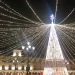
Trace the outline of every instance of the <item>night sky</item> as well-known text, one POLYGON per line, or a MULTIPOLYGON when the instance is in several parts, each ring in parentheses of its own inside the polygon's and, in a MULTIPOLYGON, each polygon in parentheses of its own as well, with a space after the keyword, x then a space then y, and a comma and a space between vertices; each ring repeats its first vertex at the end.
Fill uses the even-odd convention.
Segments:
MULTIPOLYGON (((36 13, 44 23, 50 23, 51 21, 50 22, 50 17, 49 16, 53 13, 54 15, 55 11, 56 0, 28 0, 28 1, 36 13)), ((29 18, 30 19, 34 20, 35 21, 39 21, 36 17, 32 12, 31 10, 26 3, 25 0, 1 0, 4 2, 9 5, 9 6, 17 11, 23 15, 29 18)), ((75 9, 75 0, 59 0, 58 9, 56 23, 58 23, 62 21, 71 11, 74 7, 75 9)), ((70 23, 74 22, 75 18, 74 15, 75 17, 75 10, 72 14, 64 23, 70 23)))
MULTIPOLYGON (((48 40, 49 36, 49 30, 51 29, 47 29, 47 30, 42 36, 41 34, 39 39, 38 36, 38 35, 35 34, 39 34, 43 33, 46 28, 40 29, 36 27, 31 26, 33 25, 32 23, 32 25, 28 23, 27 22, 27 26, 23 24, 26 24, 26 22, 24 22, 19 20, 15 20, 14 18, 14 20, 7 17, 3 16, 0 15, 0 19, 2 20, 14 22, 16 22, 17 23, 11 23, 5 22, 0 22, 1 25, 2 23, 2 28, 7 27, 11 27, 9 28, 11 30, 6 29, 6 30, 4 29, 0 31, 0 51, 1 49, 0 53, 3 52, 2 54, 4 53, 5 55, 5 53, 9 55, 10 53, 11 55, 12 50, 16 48, 19 49, 19 47, 21 48, 20 46, 22 45, 19 43, 24 41, 23 45, 25 42, 26 44, 26 37, 27 39, 27 40, 31 40, 32 44, 35 46, 36 50, 36 52, 35 50, 36 54, 39 49, 39 53, 41 53, 42 53, 41 51, 43 51, 43 55, 43 56, 40 54, 42 56, 43 58, 44 57, 46 49, 47 49, 48 40), (21 29, 22 30, 18 29, 17 28, 16 32, 14 27, 19 27, 19 26, 22 27, 21 29), (17 22, 18 23, 20 23, 22 24, 18 26, 17 22), (13 31, 10 28, 12 27, 13 27, 13 31), (7 24, 8 25, 3 25, 3 24, 7 24), (37 36, 37 38, 33 36, 37 36), (23 27, 25 28, 23 29, 22 29, 23 27), (17 45, 16 46, 16 47, 13 46, 17 45), (28 26, 28 28, 26 27, 28 26), (35 29, 32 29, 33 28, 35 29), (30 39, 31 38, 33 39, 30 39), (14 41, 15 40, 17 41, 14 41)), ((28 1, 36 13, 40 18, 43 22, 48 24, 51 23, 50 16, 50 15, 55 13, 56 1, 57 0, 28 0, 28 1)), ((60 44, 64 55, 66 56, 65 54, 67 53, 69 56, 69 52, 68 52, 69 50, 71 54, 72 53, 71 50, 75 50, 75 41, 72 40, 75 39, 75 30, 68 29, 61 26, 62 27, 58 26, 60 27, 56 27, 57 34, 59 41, 60 44), (68 35, 73 39, 68 38, 67 34, 68 35), (64 49, 67 52, 65 53, 64 54, 64 49)), ((2 0, 3 2, 12 8, 16 11, 28 18, 34 21, 40 22, 36 17, 28 6, 25 0, 2 0)), ((75 9, 75 0, 59 0, 58 9, 56 23, 60 23, 73 9, 74 7, 75 9)), ((75 22, 75 11, 74 11, 67 20, 62 23, 64 24, 71 23, 75 22)), ((8 16, 10 15, 14 17, 16 17, 20 19, 21 19, 19 16, 14 15, 0 8, 0 13, 7 14, 8 16)), ((74 27, 75 27, 75 25, 73 26, 70 24, 70 26, 74 27)), ((75 57, 75 56, 74 52, 72 55, 75 57)), ((22 18, 22 21, 23 20, 25 21, 25 19, 22 18)), ((34 26, 37 26, 35 23, 34 26)), ((0 2, 0 6, 2 5, 0 2)), ((39 54, 37 55, 39 56, 39 54)), ((4 5, 3 6, 4 8, 4 5)))

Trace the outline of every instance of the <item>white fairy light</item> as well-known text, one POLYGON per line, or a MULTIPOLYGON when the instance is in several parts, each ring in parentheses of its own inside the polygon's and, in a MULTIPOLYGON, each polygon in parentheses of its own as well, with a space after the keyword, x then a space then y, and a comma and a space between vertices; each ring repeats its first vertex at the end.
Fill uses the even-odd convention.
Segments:
POLYGON ((30 70, 33 70, 33 66, 30 66, 30 70))
POLYGON ((33 50, 35 50, 35 47, 32 47, 33 50))
POLYGON ((30 42, 27 42, 27 45, 30 45, 30 42))
POLYGON ((15 70, 15 66, 13 64, 11 68, 13 70, 15 70))
POLYGON ((74 7, 72 10, 65 19, 60 22, 59 24, 63 23, 74 11, 75 9, 74 7))
POLYGON ((18 63, 18 60, 17 61, 18 63))
MULTIPOLYGON (((48 46, 47 47, 46 61, 52 62, 51 63, 54 63, 55 61, 59 63, 59 61, 62 61, 63 62, 64 58, 62 52, 55 29, 53 22, 52 25, 51 25, 50 36, 49 36, 48 46), (54 60, 54 61, 53 61, 54 60)), ((66 66, 64 65, 64 67, 62 67, 63 68, 63 71, 62 71, 62 69, 59 68, 58 71, 55 71, 55 70, 57 67, 55 67, 56 65, 50 64, 49 65, 46 63, 46 65, 45 66, 49 66, 44 68, 44 75, 48 74, 48 75, 54 74, 54 73, 57 73, 58 71, 61 71, 61 74, 63 74, 64 71, 65 75, 68 75, 67 69, 66 66), (50 67, 53 66, 53 67, 50 67), (50 66, 50 65, 52 65, 50 66), (54 68, 55 68, 55 69, 54 68)), ((61 67, 61 66, 58 65, 58 67, 61 67)), ((52 20, 53 21, 53 20, 52 20)), ((65 63, 65 62, 64 62, 65 63)), ((62 65, 62 64, 61 64, 62 65)))
POLYGON ((5 70, 8 70, 9 68, 9 66, 7 64, 5 67, 5 70))
POLYGON ((31 46, 31 45, 29 45, 28 47, 30 50, 31 46))
POLYGON ((15 19, 21 21, 27 22, 27 21, 16 18, 5 14, 1 13, 0 14, 0 15, 10 18, 15 19))
POLYGON ((18 55, 19 56, 21 57, 22 56, 20 51, 18 55))
POLYGON ((2 22, 7 22, 13 24, 11 23, 20 24, 24 24, 22 23, 12 22, 12 21, 0 20, 2 22))
POLYGON ((26 2, 27 4, 34 14, 39 20, 41 22, 44 24, 38 16, 30 5, 28 1, 26 0, 26 2))
POLYGON ((13 62, 15 62, 14 59, 13 62))
POLYGON ((21 70, 22 68, 22 66, 20 64, 18 67, 18 70, 21 70))
MULTIPOLYGON (((0 6, 1 9, 4 9, 5 11, 9 12, 22 18, 23 18, 33 23, 35 23, 35 24, 39 24, 38 22, 33 21, 29 19, 17 12, 13 9, 8 6, 8 8, 10 8, 12 11, 10 11, 7 9, 1 6, 0 6), (12 11, 14 11, 13 13, 12 11), (14 13, 15 12, 15 13, 14 13)), ((4 4, 4 3, 2 2, 4 4)))
POLYGON ((26 50, 28 51, 29 49, 27 46, 26 50))
POLYGON ((25 48, 25 46, 22 46, 23 51, 25 48))
POLYGON ((16 52, 15 53, 14 51, 13 56, 16 56, 16 52))

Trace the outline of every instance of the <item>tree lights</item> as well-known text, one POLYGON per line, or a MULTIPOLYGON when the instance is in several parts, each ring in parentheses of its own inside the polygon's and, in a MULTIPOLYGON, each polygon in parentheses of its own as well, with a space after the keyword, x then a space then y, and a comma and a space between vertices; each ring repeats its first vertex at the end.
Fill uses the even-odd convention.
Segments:
POLYGON ((53 22, 54 18, 53 15, 51 16, 52 24, 51 24, 50 36, 49 36, 48 46, 47 46, 47 54, 46 53, 45 68, 44 68, 44 75, 54 75, 58 73, 59 73, 59 75, 63 74, 62 75, 68 75, 67 68, 66 67, 65 64, 64 64, 65 62, 64 62, 64 58, 62 52, 58 39, 56 32, 53 22), (60 73, 59 73, 60 72, 60 73))

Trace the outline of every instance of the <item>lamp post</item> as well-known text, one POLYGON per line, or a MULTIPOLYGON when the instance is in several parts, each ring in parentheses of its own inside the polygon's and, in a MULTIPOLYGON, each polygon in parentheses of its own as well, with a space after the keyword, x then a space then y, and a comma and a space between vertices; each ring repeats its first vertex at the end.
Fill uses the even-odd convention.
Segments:
POLYGON ((30 41, 29 43, 28 41, 26 46, 22 46, 22 50, 26 50, 27 52, 28 57, 26 70, 27 71, 27 75, 28 75, 30 69, 29 60, 29 54, 30 52, 35 50, 35 47, 31 46, 30 41))

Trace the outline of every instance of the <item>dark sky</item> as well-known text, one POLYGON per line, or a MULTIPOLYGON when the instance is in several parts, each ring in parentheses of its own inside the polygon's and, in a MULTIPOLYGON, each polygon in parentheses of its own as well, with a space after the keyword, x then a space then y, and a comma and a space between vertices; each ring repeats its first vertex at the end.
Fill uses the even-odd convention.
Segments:
MULTIPOLYGON (((41 19, 44 23, 50 23, 51 22, 49 18, 49 16, 53 13, 54 15, 55 11, 55 8, 56 0, 28 0, 28 1, 36 13, 41 19)), ((35 16, 27 5, 25 1, 26 0, 1 0, 4 2, 9 5, 9 6, 17 11, 23 15, 33 20, 38 21, 39 21, 35 16)), ((75 0, 59 0, 58 9, 56 22, 58 23, 64 19, 71 11, 74 7, 75 9, 75 0)), ((69 23, 74 22, 75 18, 74 15, 75 17, 75 12, 73 12, 73 14, 63 23, 69 23)))

